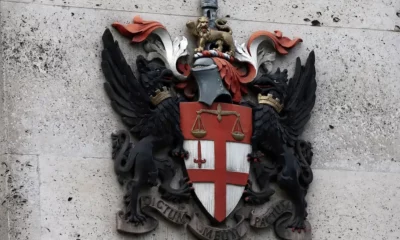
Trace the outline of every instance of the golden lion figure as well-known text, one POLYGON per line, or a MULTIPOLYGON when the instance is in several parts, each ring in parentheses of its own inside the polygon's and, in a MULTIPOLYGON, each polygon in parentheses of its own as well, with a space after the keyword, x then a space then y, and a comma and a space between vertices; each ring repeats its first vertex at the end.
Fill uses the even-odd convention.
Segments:
POLYGON ((195 50, 195 52, 201 52, 204 50, 206 43, 215 43, 217 46, 216 50, 223 52, 224 45, 228 46, 228 50, 226 53, 233 57, 235 50, 235 46, 234 41, 232 35, 232 31, 230 27, 224 24, 228 23, 225 20, 219 19, 215 21, 218 30, 214 30, 209 28, 209 18, 203 16, 198 19, 196 23, 192 21, 187 22, 186 26, 194 36, 198 38, 199 41, 198 46, 195 50))

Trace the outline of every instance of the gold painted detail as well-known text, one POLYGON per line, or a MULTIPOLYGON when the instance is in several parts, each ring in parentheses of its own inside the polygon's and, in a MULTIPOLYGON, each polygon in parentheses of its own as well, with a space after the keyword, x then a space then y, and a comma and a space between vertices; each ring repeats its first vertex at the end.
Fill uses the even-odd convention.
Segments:
POLYGON ((281 112, 284 106, 281 104, 279 99, 274 99, 271 93, 266 96, 264 96, 260 94, 258 96, 258 100, 259 104, 264 104, 268 105, 272 107, 279 113, 281 112))
POLYGON ((186 26, 192 34, 194 36, 198 39, 198 46, 195 50, 196 53, 204 51, 206 47, 207 43, 215 43, 217 47, 216 50, 223 52, 225 46, 228 48, 226 52, 229 56, 234 56, 236 47, 235 48, 235 43, 233 39, 232 33, 232 29, 227 25, 227 20, 219 19, 215 20, 216 29, 211 29, 209 26, 209 21, 208 17, 203 16, 198 18, 197 22, 191 21, 187 22, 186 26))
POLYGON ((172 97, 169 91, 166 87, 163 87, 161 91, 158 88, 155 92, 155 96, 150 96, 150 99, 153 105, 155 106, 162 102, 164 100, 168 98, 172 97))
POLYGON ((195 121, 192 128, 191 132, 194 137, 198 138, 202 138, 206 136, 207 132, 205 129, 203 124, 201 118, 200 114, 198 113, 195 121))
POLYGON ((236 120, 231 132, 233 138, 237 141, 242 141, 245 137, 240 120, 240 114, 235 111, 223 111, 221 106, 219 103, 216 110, 202 109, 196 112, 197 116, 192 128, 191 132, 194 137, 198 138, 202 138, 206 136, 207 132, 202 122, 201 118, 201 114, 205 113, 212 114, 217 116, 217 120, 220 122, 222 121, 222 117, 225 116, 235 115, 236 116, 236 120))

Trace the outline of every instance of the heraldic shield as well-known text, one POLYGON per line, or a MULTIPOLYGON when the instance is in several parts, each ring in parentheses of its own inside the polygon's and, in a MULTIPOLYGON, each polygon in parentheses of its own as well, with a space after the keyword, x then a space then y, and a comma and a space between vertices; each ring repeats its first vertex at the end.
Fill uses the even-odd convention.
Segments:
POLYGON ((189 157, 185 162, 187 173, 190 180, 193 183, 195 195, 209 215, 219 222, 224 221, 227 216, 233 211, 241 198, 248 180, 250 164, 247 160, 247 156, 251 149, 250 143, 252 131, 252 109, 247 107, 232 104, 222 103, 215 103, 209 107, 199 102, 191 102, 189 103, 180 103, 181 121, 181 129, 185 140, 184 147, 189 153, 189 157))

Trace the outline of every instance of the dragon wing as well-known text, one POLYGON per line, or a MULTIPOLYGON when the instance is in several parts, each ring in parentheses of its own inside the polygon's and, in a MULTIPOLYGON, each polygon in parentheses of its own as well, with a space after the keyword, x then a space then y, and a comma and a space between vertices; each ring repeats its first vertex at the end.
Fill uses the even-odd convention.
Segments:
POLYGON ((136 78, 121 51, 118 42, 114 40, 113 36, 108 28, 103 35, 104 50, 102 52, 102 69, 107 81, 104 84, 105 90, 111 101, 111 105, 116 112, 121 115, 122 120, 130 129, 131 133, 141 137, 151 134, 152 124, 150 120, 152 115, 151 102, 149 97, 144 90, 140 83, 136 78))
POLYGON ((297 58, 294 76, 290 79, 287 90, 287 96, 284 102, 284 106, 281 123, 285 126, 286 140, 292 143, 301 134, 304 129, 304 127, 311 117, 311 112, 315 104, 317 83, 316 84, 315 57, 314 50, 309 55, 305 66, 302 66, 299 58, 297 58))

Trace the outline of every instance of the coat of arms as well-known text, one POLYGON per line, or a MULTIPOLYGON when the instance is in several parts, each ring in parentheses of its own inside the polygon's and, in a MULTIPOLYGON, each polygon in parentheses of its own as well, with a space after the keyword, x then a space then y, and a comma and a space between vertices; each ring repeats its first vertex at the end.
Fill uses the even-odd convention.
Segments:
POLYGON ((311 229, 307 219, 305 195, 314 176, 310 167, 312 160, 311 144, 299 138, 310 116, 316 100, 315 59, 313 51, 303 66, 298 58, 294 75, 289 80, 287 70, 272 71, 272 63, 276 54, 284 55, 302 40, 285 38, 280 31, 271 32, 259 31, 252 34, 246 44, 237 44, 225 19, 216 19, 217 0, 202 0, 203 16, 186 24, 187 29, 197 41, 195 49, 188 49, 188 40, 184 37, 173 40, 164 26, 157 21, 146 21, 137 16, 131 24, 114 23, 113 27, 121 34, 136 43, 142 43, 148 56, 138 56, 136 61, 137 75, 132 70, 109 29, 103 35, 102 67, 106 80, 104 85, 114 110, 120 115, 127 128, 112 134, 115 171, 121 184, 126 188, 125 209, 117 213, 117 230, 124 233, 141 234, 154 230, 158 224, 156 213, 179 225, 187 226, 195 236, 201 239, 242 239, 249 229, 273 226, 278 237, 282 239, 311 239, 311 229), (286 192, 286 200, 276 200, 274 185, 286 192), (168 149, 168 154, 158 154, 164 149, 168 149), (136 139, 135 143, 131 142, 131 136, 136 139))

